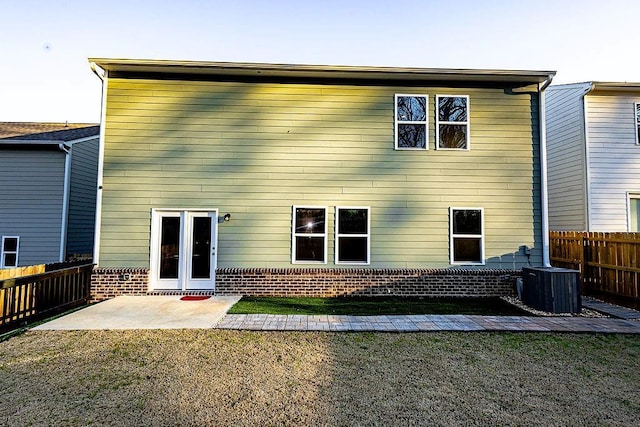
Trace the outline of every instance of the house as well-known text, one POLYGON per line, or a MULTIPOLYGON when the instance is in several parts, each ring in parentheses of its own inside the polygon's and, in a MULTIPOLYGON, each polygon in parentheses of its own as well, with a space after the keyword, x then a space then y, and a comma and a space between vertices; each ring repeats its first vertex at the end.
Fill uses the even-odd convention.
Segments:
POLYGON ((52 263, 65 261, 69 256, 92 255, 94 234, 98 153, 99 145, 99 126, 91 124, 0 122, 0 268, 52 263))
POLYGON ((559 231, 640 232, 640 83, 587 82, 549 87, 546 92, 546 111, 548 151, 548 175, 549 219, 550 229, 559 231))
POLYGON ((262 64, 112 59, 89 59, 93 71, 101 78, 103 91, 102 130, 94 282, 94 294, 99 298, 122 294, 215 292, 220 294, 293 295, 399 294, 404 295, 492 295, 509 293, 522 267, 546 263, 546 228, 541 131, 542 93, 555 73, 546 71, 468 70, 262 64))

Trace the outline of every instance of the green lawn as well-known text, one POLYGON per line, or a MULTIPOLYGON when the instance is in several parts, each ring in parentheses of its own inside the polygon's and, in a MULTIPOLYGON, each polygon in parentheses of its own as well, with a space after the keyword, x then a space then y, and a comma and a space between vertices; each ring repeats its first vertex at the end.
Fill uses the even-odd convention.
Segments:
POLYGON ((365 333, 232 331, 211 329, 177 329, 173 330, 31 331, 0 343, 0 426, 395 426, 638 426, 640 418, 640 336, 589 334, 506 333, 365 333))
POLYGON ((416 314, 461 314, 484 315, 528 315, 530 314, 498 298, 443 298, 397 297, 351 297, 329 298, 244 297, 230 309, 229 314, 295 314, 318 315, 383 315, 416 314))

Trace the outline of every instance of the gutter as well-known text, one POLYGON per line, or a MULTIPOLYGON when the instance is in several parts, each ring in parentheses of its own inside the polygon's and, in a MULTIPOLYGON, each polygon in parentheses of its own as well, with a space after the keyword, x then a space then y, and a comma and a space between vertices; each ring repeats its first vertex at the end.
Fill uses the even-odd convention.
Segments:
POLYGON ((543 267, 551 267, 550 258, 549 228, 548 205, 547 157, 546 136, 546 107, 544 93, 545 89, 551 84, 554 74, 549 74, 546 80, 542 83, 538 85, 539 101, 539 121, 540 143, 540 158, 541 180, 541 187, 542 239, 542 247, 543 267))
POLYGON ((101 234, 102 199, 103 179, 104 157, 105 135, 106 111, 106 101, 108 81, 108 71, 103 70, 102 74, 98 71, 96 62, 90 62, 90 67, 93 73, 101 80, 102 84, 101 117, 100 123, 99 150, 97 178, 96 210, 95 219, 94 241, 93 260, 94 265, 98 265, 99 261, 101 234))
POLYGON ((71 165, 71 159, 72 155, 70 149, 72 148, 62 143, 57 145, 61 152, 62 150, 65 154, 64 185, 63 186, 63 199, 62 212, 60 241, 59 258, 59 262, 64 262, 66 255, 67 232, 68 224, 69 203, 70 195, 71 165))

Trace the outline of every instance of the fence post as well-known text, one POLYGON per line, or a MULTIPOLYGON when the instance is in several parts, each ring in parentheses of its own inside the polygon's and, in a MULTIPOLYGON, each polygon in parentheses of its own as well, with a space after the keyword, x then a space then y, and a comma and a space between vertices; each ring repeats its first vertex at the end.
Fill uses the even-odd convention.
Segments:
POLYGON ((588 238, 589 232, 585 232, 587 233, 582 233, 581 243, 582 245, 582 249, 581 260, 580 264, 582 276, 582 283, 583 287, 582 292, 584 294, 591 290, 590 287, 590 283, 587 272, 588 268, 587 264, 588 264, 587 258, 588 254, 588 238))

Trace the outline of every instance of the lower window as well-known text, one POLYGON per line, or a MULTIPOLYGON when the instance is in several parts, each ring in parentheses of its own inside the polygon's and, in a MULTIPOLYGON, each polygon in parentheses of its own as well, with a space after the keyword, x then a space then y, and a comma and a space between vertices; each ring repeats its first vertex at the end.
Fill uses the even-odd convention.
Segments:
POLYGON ((336 250, 335 254, 336 260, 336 264, 369 264, 370 254, 370 224, 369 220, 370 216, 368 207, 336 207, 336 250))
POLYGON ((327 209, 324 207, 316 207, 294 206, 292 225, 293 229, 292 248, 292 263, 326 263, 327 241, 327 228, 326 213, 327 209))
POLYGON ((450 208, 450 260, 451 264, 484 264, 483 208, 450 208))
POLYGON ((2 244, 0 256, 0 268, 12 268, 18 266, 19 242, 19 236, 2 236, 2 244))

